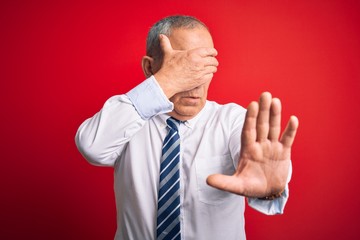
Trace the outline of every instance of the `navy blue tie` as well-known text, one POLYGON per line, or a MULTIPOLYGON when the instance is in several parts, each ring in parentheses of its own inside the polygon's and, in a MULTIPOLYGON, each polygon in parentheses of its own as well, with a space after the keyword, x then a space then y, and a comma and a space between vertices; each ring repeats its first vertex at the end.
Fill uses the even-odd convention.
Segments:
POLYGON ((180 137, 178 133, 179 121, 173 118, 169 118, 167 121, 169 132, 165 138, 162 151, 162 155, 160 169, 160 179, 158 201, 157 230, 157 240, 163 240, 181 239, 180 230, 180 170, 179 166, 180 158, 180 137))

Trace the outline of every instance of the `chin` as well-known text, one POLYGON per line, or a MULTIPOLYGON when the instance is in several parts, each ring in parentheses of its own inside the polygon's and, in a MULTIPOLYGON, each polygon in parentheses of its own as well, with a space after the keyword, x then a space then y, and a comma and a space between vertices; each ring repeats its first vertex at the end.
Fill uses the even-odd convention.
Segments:
POLYGON ((173 116, 180 120, 188 120, 194 117, 200 112, 203 107, 204 106, 183 106, 179 107, 175 107, 173 113, 172 111, 172 116, 173 116))

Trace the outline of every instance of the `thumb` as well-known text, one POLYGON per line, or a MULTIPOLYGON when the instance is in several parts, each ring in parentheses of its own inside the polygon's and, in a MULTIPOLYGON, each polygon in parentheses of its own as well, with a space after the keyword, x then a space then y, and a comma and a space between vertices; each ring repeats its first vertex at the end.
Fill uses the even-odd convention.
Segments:
POLYGON ((220 190, 231 192, 236 194, 243 195, 243 182, 238 180, 236 181, 233 176, 231 176, 220 174, 211 174, 206 180, 207 184, 211 186, 220 190))
POLYGON ((159 37, 160 45, 163 52, 164 53, 171 52, 173 49, 170 42, 169 38, 165 35, 164 34, 160 34, 159 37))

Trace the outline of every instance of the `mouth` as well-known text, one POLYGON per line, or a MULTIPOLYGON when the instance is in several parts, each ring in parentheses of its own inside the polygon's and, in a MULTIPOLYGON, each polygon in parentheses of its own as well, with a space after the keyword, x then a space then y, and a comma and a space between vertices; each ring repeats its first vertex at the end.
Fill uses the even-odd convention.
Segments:
POLYGON ((184 96, 184 98, 198 99, 201 97, 193 96, 184 96))
POLYGON ((196 102, 200 100, 200 97, 187 96, 183 98, 186 100, 192 102, 196 102))
POLYGON ((183 102, 185 105, 192 106, 197 106, 199 103, 201 99, 200 97, 189 96, 185 96, 184 98, 183 96, 183 102))

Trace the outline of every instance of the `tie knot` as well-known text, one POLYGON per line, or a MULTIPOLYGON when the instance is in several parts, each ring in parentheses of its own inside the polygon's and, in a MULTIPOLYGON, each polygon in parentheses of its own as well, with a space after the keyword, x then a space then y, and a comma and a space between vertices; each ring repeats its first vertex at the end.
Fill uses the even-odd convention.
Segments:
POLYGON ((165 121, 167 121, 167 125, 172 129, 176 131, 178 131, 178 128, 180 124, 180 121, 172 117, 169 118, 165 121))

